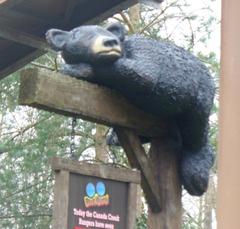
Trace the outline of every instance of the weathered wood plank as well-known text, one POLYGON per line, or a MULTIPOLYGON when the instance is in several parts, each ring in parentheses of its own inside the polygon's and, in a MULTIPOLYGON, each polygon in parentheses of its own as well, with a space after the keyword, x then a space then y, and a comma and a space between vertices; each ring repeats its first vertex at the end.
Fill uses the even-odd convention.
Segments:
POLYGON ((63 159, 61 158, 55 157, 51 159, 51 165, 54 170, 66 170, 70 172, 80 173, 84 175, 94 176, 103 178, 108 179, 116 180, 126 182, 130 182, 138 184, 140 184, 140 172, 129 169, 118 168, 113 166, 111 166, 108 164, 92 164, 84 162, 72 161, 63 159))
POLYGON ((54 196, 53 215, 53 229, 66 229, 67 227, 68 221, 67 223, 68 218, 67 217, 68 213, 69 199, 69 172, 67 171, 62 170, 55 173, 55 179, 54 196))
MULTIPOLYGON (((17 61, 16 59, 13 63, 13 60, 11 59, 8 61, 7 68, 6 65, 2 66, 0 66, 0 80, 2 79, 13 72, 14 72, 21 68, 31 61, 32 60, 37 58, 45 53, 45 52, 38 49, 36 51, 30 52, 23 52, 20 54, 24 57, 19 57, 17 61)), ((14 56, 13 58, 15 59, 14 56)))
POLYGON ((2 10, 8 8, 14 7, 14 6, 19 4, 24 1, 26 0, 0 0, 0 10, 2 10))
POLYGON ((127 219, 127 228, 125 229, 134 229, 135 227, 136 222, 136 218, 137 200, 137 192, 138 184, 130 183, 129 182, 128 196, 128 200, 127 219))
POLYGON ((74 12, 74 10, 77 4, 79 4, 79 2, 75 0, 68 0, 67 6, 64 14, 63 21, 64 24, 68 24, 67 23, 70 19, 74 12))
POLYGON ((159 186, 160 190, 160 197, 162 201, 161 209, 160 213, 153 212, 152 209, 149 209, 148 222, 148 228, 155 229, 178 229, 182 228, 181 225, 182 210, 181 201, 181 186, 179 177, 178 172, 179 158, 176 150, 172 148, 171 143, 167 138, 159 138, 153 140, 151 144, 149 160, 153 166, 154 172, 152 179, 156 180, 159 186))
POLYGON ((167 123, 155 117, 140 110, 133 106, 124 98, 112 90, 93 84, 62 75, 62 74, 45 70, 35 69, 28 69, 21 72, 21 81, 19 103, 23 105, 27 105, 38 108, 66 115, 79 117, 91 121, 111 126, 119 126, 129 128, 147 136, 157 136, 161 135, 167 131, 167 123))
POLYGON ((11 9, 3 9, 5 10, 0 10, 1 21, 3 20, 1 19, 6 19, 10 21, 16 21, 31 22, 33 24, 44 26, 49 26, 49 23, 51 23, 44 18, 39 17, 32 15, 24 13, 25 12, 18 11, 11 9))
POLYGON ((122 128, 116 128, 115 130, 117 134, 119 140, 122 146, 126 153, 131 166, 131 167, 139 169, 141 172, 142 177, 141 182, 142 187, 144 191, 147 201, 153 213, 154 212, 160 212, 162 203, 162 201, 160 193, 159 185, 156 181, 151 161, 150 162, 141 143, 137 135, 132 132, 133 131, 126 130, 122 128))
POLYGON ((0 24, 0 37, 5 39, 28 46, 39 49, 46 52, 48 51, 56 53, 49 47, 49 46, 45 40, 27 33, 22 32, 22 31, 11 28, 4 25, 0 24))
POLYGON ((126 0, 121 3, 108 10, 101 14, 97 16, 97 17, 90 20, 89 20, 87 24, 92 24, 96 23, 100 20, 101 21, 105 20, 105 19, 110 17, 113 16, 113 15, 118 13, 125 9, 126 9, 132 6, 133 5, 138 3, 138 0, 126 0))

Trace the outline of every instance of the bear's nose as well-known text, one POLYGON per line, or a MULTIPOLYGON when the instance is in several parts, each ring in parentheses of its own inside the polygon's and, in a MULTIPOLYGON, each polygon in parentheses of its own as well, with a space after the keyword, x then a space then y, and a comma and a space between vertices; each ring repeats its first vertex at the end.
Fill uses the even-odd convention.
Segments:
POLYGON ((113 38, 105 38, 103 41, 103 45, 106 47, 113 47, 119 45, 119 41, 117 39, 113 38))

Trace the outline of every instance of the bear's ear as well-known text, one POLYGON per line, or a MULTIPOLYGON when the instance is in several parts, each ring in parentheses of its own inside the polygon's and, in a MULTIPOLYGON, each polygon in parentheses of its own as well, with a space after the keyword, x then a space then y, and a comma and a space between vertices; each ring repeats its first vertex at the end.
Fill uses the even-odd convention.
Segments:
POLYGON ((49 44, 55 51, 59 51, 63 50, 70 36, 70 32, 60 30, 56 29, 51 29, 47 31, 46 35, 46 39, 49 44))
POLYGON ((120 41, 124 41, 125 37, 126 31, 124 27, 121 23, 114 23, 109 25, 105 28, 119 38, 120 41))

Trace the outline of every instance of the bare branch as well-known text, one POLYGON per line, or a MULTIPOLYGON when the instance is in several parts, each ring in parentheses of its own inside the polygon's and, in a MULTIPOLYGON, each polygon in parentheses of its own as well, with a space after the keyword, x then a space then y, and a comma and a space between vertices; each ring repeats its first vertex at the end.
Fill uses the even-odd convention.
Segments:
POLYGON ((135 31, 133 27, 133 26, 130 21, 127 17, 123 12, 118 13, 120 14, 123 20, 127 25, 129 29, 130 33, 133 33, 131 34, 135 33, 135 31))
POLYGON ((143 27, 139 33, 142 34, 145 30, 159 22, 158 19, 159 21, 159 19, 166 11, 167 10, 178 2, 178 0, 170 4, 163 9, 161 11, 157 16, 156 14, 156 17, 144 27, 143 27))
POLYGON ((57 70, 53 68, 39 63, 33 62, 30 63, 30 64, 36 67, 45 69, 53 71, 55 71, 57 70))
POLYGON ((50 116, 48 117, 47 117, 38 121, 27 126, 19 129, 17 132, 18 133, 14 135, 8 142, 8 143, 12 141, 16 138, 24 133, 30 129, 47 120, 52 117, 50 116))
POLYGON ((124 23, 124 21, 117 17, 113 16, 112 18, 122 23, 124 23))

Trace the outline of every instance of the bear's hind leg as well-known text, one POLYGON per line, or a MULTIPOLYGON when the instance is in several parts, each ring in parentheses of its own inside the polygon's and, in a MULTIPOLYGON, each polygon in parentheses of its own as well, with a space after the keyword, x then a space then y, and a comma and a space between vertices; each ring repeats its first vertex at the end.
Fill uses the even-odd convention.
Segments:
POLYGON ((214 156, 212 148, 209 143, 208 138, 208 128, 209 130, 208 121, 208 115, 204 115, 200 111, 199 113, 195 111, 183 115, 179 121, 180 128, 183 142, 182 152, 182 156, 180 168, 180 173, 183 185, 186 190, 192 195, 200 196, 207 190, 210 170, 213 165, 214 161, 214 156))
POLYGON ((91 82, 95 82, 93 69, 92 69, 91 65, 83 63, 78 63, 80 64, 63 64, 61 67, 60 72, 66 75, 72 76, 73 77, 79 79, 85 80, 91 82))
POLYGON ((214 155, 212 149, 212 147, 208 144, 207 144, 201 148, 196 152, 192 152, 188 151, 183 152, 183 156, 180 167, 181 173, 181 177, 184 188, 188 191, 190 195, 200 196, 207 190, 210 170, 213 165, 214 161, 214 155))

